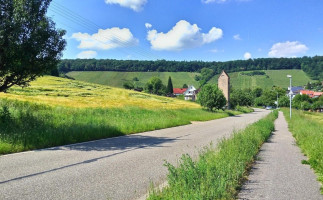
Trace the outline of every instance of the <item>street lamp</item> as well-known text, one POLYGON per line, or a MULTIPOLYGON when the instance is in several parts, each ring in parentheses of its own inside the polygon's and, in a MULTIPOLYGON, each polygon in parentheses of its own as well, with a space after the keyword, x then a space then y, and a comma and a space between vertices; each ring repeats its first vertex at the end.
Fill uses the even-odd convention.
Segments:
POLYGON ((291 120, 292 112, 292 94, 293 96, 292 87, 292 75, 287 75, 288 78, 290 78, 290 90, 289 94, 290 98, 290 118, 291 120))

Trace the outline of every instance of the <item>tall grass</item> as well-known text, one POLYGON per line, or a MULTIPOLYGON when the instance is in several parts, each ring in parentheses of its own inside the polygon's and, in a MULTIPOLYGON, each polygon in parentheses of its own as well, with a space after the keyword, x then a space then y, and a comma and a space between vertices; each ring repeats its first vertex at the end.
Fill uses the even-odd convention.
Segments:
MULTIPOLYGON (((297 110, 293 110, 291 121, 289 115, 289 109, 283 109, 284 114, 287 120, 289 125, 289 129, 292 133, 296 140, 298 145, 301 149, 304 154, 308 157, 308 161, 307 161, 310 165, 315 171, 318 176, 318 180, 323 184, 323 113, 313 113, 302 111, 297 110)), ((323 186, 320 191, 323 193, 323 186)))
POLYGON ((220 111, 215 113, 211 113, 201 109, 145 109, 138 107, 133 107, 127 106, 123 108, 77 108, 57 106, 51 106, 43 104, 37 104, 30 102, 0 99, 0 154, 4 154, 21 151, 81 142, 147 131, 171 127, 188 124, 192 121, 203 121, 226 117, 232 115, 239 114, 242 112, 230 111, 220 111))
POLYGON ((163 199, 234 199, 241 185, 247 170, 253 162, 262 144, 270 137, 271 133, 274 129, 274 121, 278 115, 277 110, 265 118, 247 127, 246 129, 235 134, 230 139, 224 139, 218 144, 216 148, 210 147, 201 152, 197 161, 193 161, 191 157, 187 155, 183 155, 181 159, 178 168, 169 163, 164 164, 168 167, 169 172, 168 177, 168 184, 169 186, 160 191, 153 189, 148 198, 149 200, 163 199))

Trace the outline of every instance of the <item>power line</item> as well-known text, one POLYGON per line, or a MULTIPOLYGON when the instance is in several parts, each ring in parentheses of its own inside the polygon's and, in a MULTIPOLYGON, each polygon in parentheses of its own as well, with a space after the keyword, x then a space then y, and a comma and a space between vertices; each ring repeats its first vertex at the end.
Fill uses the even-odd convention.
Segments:
MULTIPOLYGON (((52 2, 52 6, 50 8, 51 11, 67 19, 73 23, 74 23, 83 27, 87 30, 89 30, 95 32, 99 29, 100 29, 100 26, 93 22, 76 13, 69 9, 64 6, 63 6, 56 2, 52 2), (91 30, 94 29, 95 31, 91 30)), ((118 35, 114 34, 110 37, 108 37, 102 36, 103 39, 109 40, 113 39, 117 41, 118 45, 125 48, 115 48, 120 51, 122 51, 125 53, 130 46, 134 46, 133 40, 132 42, 124 42, 118 35)), ((142 56, 153 60, 157 59, 161 59, 159 57, 153 54, 145 49, 138 47, 137 46, 137 50, 129 52, 131 53, 135 53, 142 56)), ((94 38, 91 39, 95 40, 106 45, 106 43, 94 38)))

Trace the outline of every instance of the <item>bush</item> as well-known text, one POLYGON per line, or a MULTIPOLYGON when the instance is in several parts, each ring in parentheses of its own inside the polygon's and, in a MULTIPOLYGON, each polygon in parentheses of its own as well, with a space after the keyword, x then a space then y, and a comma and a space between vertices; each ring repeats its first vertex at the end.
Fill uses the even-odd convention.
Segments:
POLYGON ((131 89, 129 90, 134 89, 134 84, 130 82, 125 82, 123 85, 124 88, 127 89, 131 89))
POLYGON ((209 110, 212 111, 215 109, 222 109, 226 104, 226 100, 224 96, 222 91, 218 89, 217 85, 205 84, 207 85, 204 85, 198 95, 198 101, 201 105, 201 106, 205 107, 209 110))

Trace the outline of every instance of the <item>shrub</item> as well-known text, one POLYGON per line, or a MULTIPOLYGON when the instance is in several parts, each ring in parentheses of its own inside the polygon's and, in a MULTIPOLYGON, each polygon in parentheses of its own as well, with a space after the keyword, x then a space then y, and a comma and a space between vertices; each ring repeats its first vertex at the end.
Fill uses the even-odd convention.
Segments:
POLYGON ((215 109, 222 109, 226 104, 226 100, 224 96, 222 91, 218 89, 217 85, 205 84, 207 85, 204 85, 198 95, 198 101, 201 105, 201 106, 205 107, 209 110, 212 111, 215 109))

